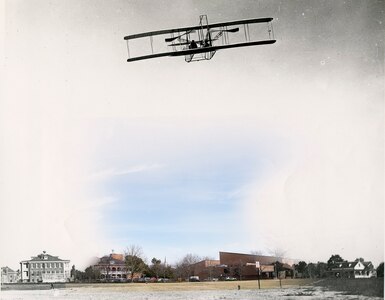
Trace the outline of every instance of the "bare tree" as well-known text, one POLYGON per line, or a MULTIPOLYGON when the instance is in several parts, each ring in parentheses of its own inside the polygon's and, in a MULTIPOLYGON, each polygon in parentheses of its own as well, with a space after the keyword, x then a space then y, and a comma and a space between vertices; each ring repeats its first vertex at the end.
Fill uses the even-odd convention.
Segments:
POLYGON ((271 250, 269 250, 269 254, 275 257, 281 262, 282 260, 282 258, 284 258, 286 254, 286 250, 276 247, 278 248, 275 248, 271 250))
POLYGON ((253 250, 249 252, 251 253, 249 254, 260 256, 258 255, 263 256, 264 254, 265 253, 261 250, 253 250))
POLYGON ((144 261, 142 248, 139 246, 135 245, 131 245, 126 248, 125 253, 125 263, 127 267, 127 269, 130 273, 130 277, 131 281, 133 281, 134 275, 142 272, 146 269, 146 265, 144 261))
POLYGON ((195 254, 186 254, 180 261, 176 263, 175 272, 177 277, 183 279, 187 279, 191 276, 195 274, 192 273, 194 272, 193 267, 194 264, 202 260, 202 258, 195 254))

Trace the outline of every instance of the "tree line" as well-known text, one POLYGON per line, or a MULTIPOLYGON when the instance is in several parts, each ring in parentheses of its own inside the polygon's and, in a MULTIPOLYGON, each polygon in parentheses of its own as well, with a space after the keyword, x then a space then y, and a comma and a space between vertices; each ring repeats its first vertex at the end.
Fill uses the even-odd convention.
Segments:
MULTIPOLYGON (((305 261, 301 261, 297 264, 293 265, 296 271, 301 277, 306 278, 323 278, 327 277, 328 273, 332 268, 335 264, 339 263, 348 262, 345 260, 338 254, 333 254, 327 262, 307 263, 305 261)), ((384 264, 382 261, 376 269, 377 277, 384 277, 384 264)), ((354 261, 359 261, 363 262, 366 261, 362 258, 358 258, 354 261)))
MULTIPOLYGON (((134 274, 141 274, 141 278, 151 278, 157 281, 169 280, 176 281, 187 279, 194 275, 194 264, 205 259, 212 259, 207 257, 201 257, 195 254, 187 254, 172 266, 154 256, 148 264, 140 246, 133 245, 126 248, 124 255, 124 261, 127 272, 129 275, 128 281, 134 281, 134 274)), ((308 263, 301 261, 293 266, 298 277, 309 278, 322 278, 327 277, 328 272, 335 263, 342 262, 347 262, 340 255, 336 254, 331 256, 327 262, 308 263)), ((99 269, 92 266, 87 267, 84 271, 79 271, 72 265, 71 276, 75 282, 91 282, 100 281, 102 275, 99 269)), ((377 277, 383 277, 384 262, 377 267, 377 277)), ((231 272, 238 278, 242 279, 242 270, 235 269, 231 272)), ((276 262, 277 271, 280 271, 280 263, 276 262)), ((364 258, 357 258, 356 261, 364 261, 364 258)))
MULTIPOLYGON (((175 281, 187 278, 193 274, 193 270, 192 265, 206 258, 193 254, 186 254, 185 256, 172 266, 158 258, 153 257, 149 263, 145 262, 147 261, 140 246, 134 245, 127 247, 124 253, 124 261, 127 272, 130 277, 126 279, 133 282, 135 274, 141 274, 141 278, 150 278, 153 280, 171 280, 175 281)), ((76 282, 91 282, 100 281, 102 275, 99 269, 92 265, 88 267, 83 271, 77 270, 73 264, 71 271, 71 278, 76 282)))

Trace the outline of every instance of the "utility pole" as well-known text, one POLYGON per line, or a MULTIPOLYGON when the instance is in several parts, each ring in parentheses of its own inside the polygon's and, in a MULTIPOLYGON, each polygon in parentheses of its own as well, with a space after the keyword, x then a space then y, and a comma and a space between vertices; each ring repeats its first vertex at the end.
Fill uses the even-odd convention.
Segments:
POLYGON ((256 261, 256 265, 258 277, 258 286, 260 290, 260 262, 258 261, 256 261))
POLYGON ((257 274, 258 286, 259 290, 260 288, 260 263, 261 262, 257 261, 254 263, 246 263, 246 266, 250 266, 252 265, 256 267, 257 274))
POLYGON ((278 260, 275 264, 276 270, 276 275, 279 280, 280 288, 282 288, 281 279, 280 275, 279 277, 278 266, 278 260))

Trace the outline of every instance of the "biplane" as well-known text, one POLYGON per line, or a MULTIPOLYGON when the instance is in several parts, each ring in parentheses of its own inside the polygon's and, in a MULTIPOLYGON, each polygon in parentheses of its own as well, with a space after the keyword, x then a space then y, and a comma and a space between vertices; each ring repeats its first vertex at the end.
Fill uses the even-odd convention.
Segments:
POLYGON ((126 62, 131 62, 141 60, 169 56, 184 56, 186 62, 205 60, 210 60, 218 50, 242 47, 254 46, 271 44, 275 43, 273 28, 272 23, 273 18, 260 18, 209 24, 206 15, 201 15, 199 25, 190 27, 186 27, 148 32, 130 35, 124 37, 127 43, 128 58, 126 62), (133 49, 137 50, 136 54, 133 49))

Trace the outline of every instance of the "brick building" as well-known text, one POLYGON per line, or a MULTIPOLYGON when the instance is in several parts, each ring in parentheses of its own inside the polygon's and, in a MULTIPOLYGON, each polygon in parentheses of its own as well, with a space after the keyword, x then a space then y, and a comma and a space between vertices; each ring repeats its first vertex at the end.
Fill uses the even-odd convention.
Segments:
POLYGON ((223 270, 220 265, 220 261, 218 260, 204 260, 194 264, 192 267, 194 276, 196 276, 201 280, 213 280, 220 277, 221 274, 223 270))
POLYGON ((95 270, 96 269, 100 271, 101 281, 114 282, 121 282, 126 281, 130 273, 127 269, 125 264, 124 255, 122 254, 111 253, 110 255, 107 255, 100 258, 98 263, 93 266, 95 270))
POLYGON ((265 279, 277 277, 276 271, 277 267, 281 277, 292 277, 294 273, 294 269, 292 266, 295 262, 294 260, 280 257, 249 254, 236 253, 226 252, 219 252, 219 256, 221 265, 226 265, 225 274, 229 274, 234 277, 240 280, 253 280, 258 278, 258 274, 257 269, 255 264, 258 262, 260 267, 260 276, 265 279))
POLYGON ((259 264, 260 278, 268 279, 277 277, 277 269, 281 278, 289 277, 293 277, 294 269, 292 266, 295 262, 294 260, 271 256, 267 256, 248 254, 225 252, 219 252, 219 260, 204 260, 193 265, 193 275, 199 277, 199 280, 256 280, 258 277, 258 273, 257 264, 259 264))

